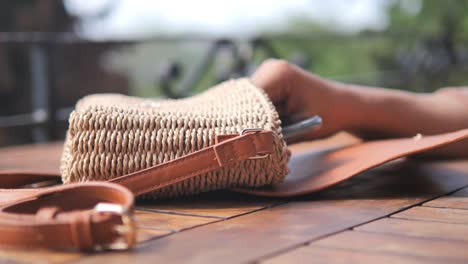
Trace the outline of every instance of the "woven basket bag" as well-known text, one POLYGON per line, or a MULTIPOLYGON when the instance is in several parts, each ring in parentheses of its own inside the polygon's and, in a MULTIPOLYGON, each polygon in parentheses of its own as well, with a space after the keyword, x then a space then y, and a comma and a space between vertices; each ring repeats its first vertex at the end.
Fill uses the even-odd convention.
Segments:
POLYGON ((262 90, 256 87, 248 79, 244 78, 222 83, 198 95, 186 99, 170 100, 153 100, 113 94, 90 95, 80 100, 70 117, 67 135, 61 162, 61 172, 64 183, 91 181, 104 181, 166 162, 183 156, 214 144, 216 135, 234 134, 249 128, 259 128, 274 131, 274 153, 263 159, 247 160, 234 165, 181 182, 143 196, 143 198, 166 198, 186 195, 215 190, 239 187, 256 187, 280 183, 288 173, 287 165, 289 157, 286 144, 282 137, 279 116, 270 100, 262 90))

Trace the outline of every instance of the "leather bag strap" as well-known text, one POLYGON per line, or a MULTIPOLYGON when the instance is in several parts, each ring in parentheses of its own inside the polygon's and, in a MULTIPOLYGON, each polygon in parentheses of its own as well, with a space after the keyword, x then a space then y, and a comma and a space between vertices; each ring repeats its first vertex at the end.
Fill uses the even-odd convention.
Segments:
POLYGON ((340 183, 356 175, 391 161, 401 158, 422 153, 468 139, 468 129, 444 134, 427 136, 418 136, 410 138, 390 139, 365 142, 337 149, 330 151, 330 149, 318 150, 297 155, 293 155, 289 163, 291 171, 282 183, 272 186, 267 186, 255 189, 235 189, 239 192, 262 196, 277 197, 289 197, 308 194, 323 190, 340 183))
MULTIPOLYGON (((149 192, 249 159, 266 156, 273 152, 273 132, 255 129, 242 131, 239 135, 233 135, 221 138, 216 144, 171 161, 143 170, 116 178, 108 182, 94 182, 69 184, 38 189, 4 189, 0 191, 0 197, 6 198, 0 209, 0 247, 29 247, 88 250, 114 250, 131 248, 135 243, 135 226, 132 218, 134 195, 140 195, 149 192)), ((48 181, 58 178, 52 175, 42 175, 22 173, 4 173, 0 178, 1 187, 16 188, 17 184, 30 186, 35 180, 48 181)))
POLYGON ((273 132, 269 131, 249 130, 238 135, 225 135, 217 139, 218 143, 180 158, 167 162, 163 164, 110 180, 109 182, 116 183, 124 186, 133 192, 136 196, 150 192, 215 170, 232 165, 241 161, 271 154, 273 151, 273 132))

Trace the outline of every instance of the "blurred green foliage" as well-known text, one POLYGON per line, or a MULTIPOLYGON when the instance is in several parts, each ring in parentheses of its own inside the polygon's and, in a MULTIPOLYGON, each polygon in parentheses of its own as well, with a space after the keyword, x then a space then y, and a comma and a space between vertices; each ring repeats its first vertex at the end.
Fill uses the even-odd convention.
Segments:
MULTIPOLYGON (((320 25, 309 19, 301 17, 293 19, 290 24, 287 32, 276 32, 266 35, 282 58, 293 58, 299 55, 308 60, 308 69, 318 74, 341 81, 398 88, 419 91, 432 91, 443 86, 466 85, 468 79, 467 75, 468 49, 468 1, 462 0, 427 0, 423 1, 411 0, 390 2, 387 6, 388 24, 386 28, 380 31, 372 31, 368 30, 352 34, 340 32, 331 27, 320 25), (407 6, 412 4, 412 9, 407 6)), ((260 62, 265 57, 257 56, 255 61, 260 62)))

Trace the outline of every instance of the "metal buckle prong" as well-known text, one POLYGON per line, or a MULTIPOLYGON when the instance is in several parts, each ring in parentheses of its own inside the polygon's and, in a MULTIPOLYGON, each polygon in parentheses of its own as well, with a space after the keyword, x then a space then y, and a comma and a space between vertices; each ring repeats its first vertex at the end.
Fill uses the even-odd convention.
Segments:
MULTIPOLYGON (((244 130, 243 128, 239 134, 242 135, 249 133, 257 133, 263 131, 263 129, 259 128, 245 128, 244 130)), ((270 155, 268 154, 264 154, 262 155, 257 155, 253 157, 248 158, 252 160, 257 159, 263 159, 268 157, 270 155)))
POLYGON ((96 245, 95 248, 96 251, 111 250, 126 250, 133 247, 136 242, 136 225, 134 220, 131 214, 122 206, 118 204, 108 203, 99 203, 94 207, 94 211, 101 214, 112 214, 119 215, 123 223, 114 227, 113 230, 118 233, 121 237, 115 241, 111 243, 103 245, 96 245))

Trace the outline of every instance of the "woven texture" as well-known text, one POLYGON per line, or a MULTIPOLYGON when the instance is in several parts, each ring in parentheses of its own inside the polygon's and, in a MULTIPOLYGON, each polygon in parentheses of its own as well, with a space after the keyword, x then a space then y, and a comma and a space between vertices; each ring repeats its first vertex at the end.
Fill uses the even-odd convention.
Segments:
POLYGON ((281 182, 288 172, 287 163, 289 158, 286 144, 282 138, 279 117, 274 107, 262 90, 256 87, 247 79, 238 79, 222 83, 194 97, 176 100, 152 100, 113 94, 91 95, 80 100, 70 118, 70 124, 62 157, 61 170, 64 183, 98 180, 103 181, 163 163, 191 153, 215 143, 215 135, 239 133, 243 128, 259 128, 275 131, 274 146, 275 153, 264 159, 250 160, 170 186, 144 196, 143 198, 164 198, 235 187, 257 187, 281 182))

